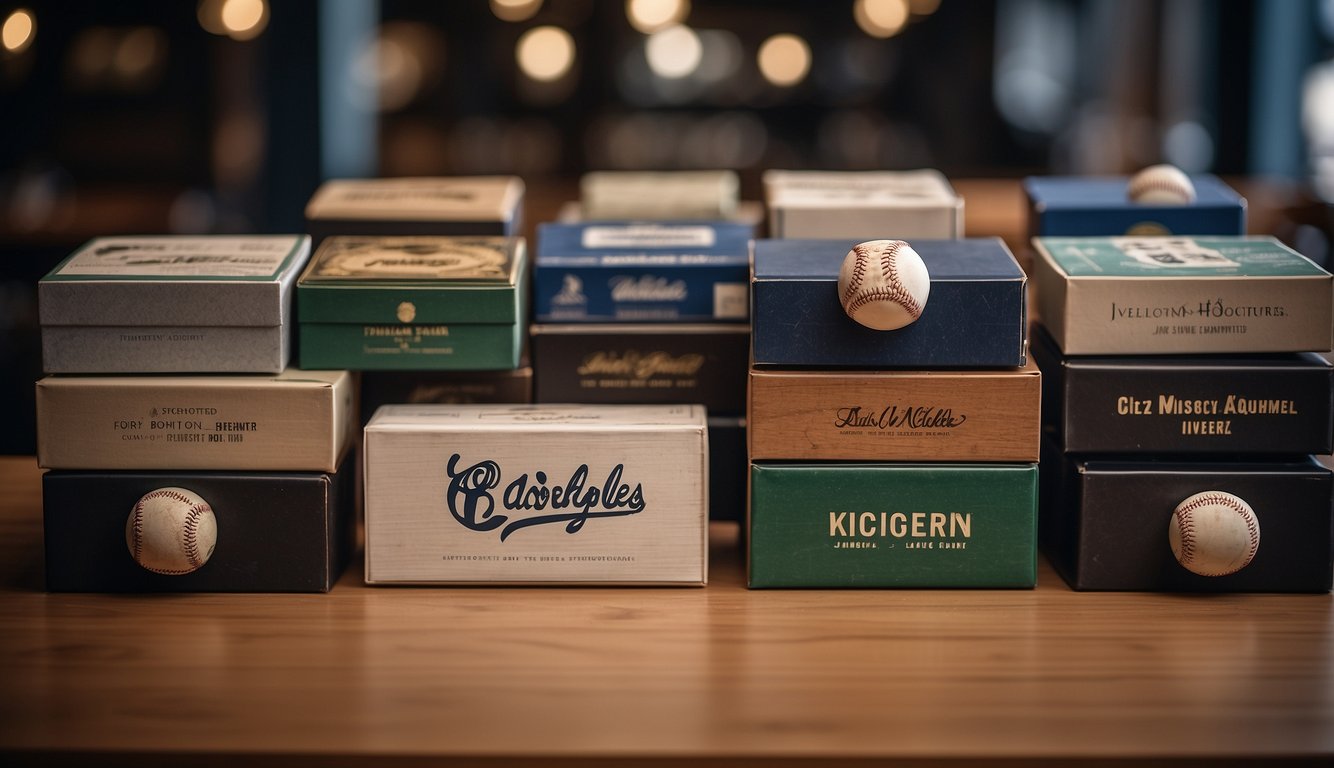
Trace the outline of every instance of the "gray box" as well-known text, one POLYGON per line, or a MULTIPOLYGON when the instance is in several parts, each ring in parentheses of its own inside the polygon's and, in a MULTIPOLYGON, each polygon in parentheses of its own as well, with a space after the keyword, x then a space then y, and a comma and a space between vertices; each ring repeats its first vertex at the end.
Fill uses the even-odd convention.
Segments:
POLYGON ((120 237, 92 239, 39 281, 39 313, 42 329, 43 367, 47 373, 281 373, 289 361, 293 286, 310 253, 310 239, 303 235, 270 236, 120 237))

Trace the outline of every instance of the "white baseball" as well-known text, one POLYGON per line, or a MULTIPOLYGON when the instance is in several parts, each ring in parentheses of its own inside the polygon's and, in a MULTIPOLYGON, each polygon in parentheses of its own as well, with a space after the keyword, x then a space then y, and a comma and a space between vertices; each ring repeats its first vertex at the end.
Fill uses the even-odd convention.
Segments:
POLYGON ((164 487, 147 493, 134 505, 126 525, 126 543, 135 561, 146 570, 165 575, 184 575, 199 569, 208 561, 216 546, 217 526, 214 512, 206 501, 190 490, 177 487, 164 487))
POLYGON ((1187 498, 1178 505, 1171 516, 1168 535, 1172 552, 1181 565, 1197 575, 1213 577, 1228 575, 1239 571, 1250 563, 1258 550, 1260 535, 1258 519, 1249 504, 1237 496, 1221 491, 1205 491, 1187 498))
POLYGON ((861 325, 878 330, 896 330, 917 321, 926 305, 930 289, 930 277, 926 266, 919 254, 907 242, 896 240, 873 240, 855 245, 846 255, 841 267, 838 282, 838 290, 841 303, 848 316, 861 325))
POLYGON ((1196 200, 1196 193, 1193 183, 1186 174, 1174 166, 1166 164, 1147 167, 1130 178, 1127 188, 1127 195, 1130 201, 1141 204, 1180 205, 1188 204, 1196 200))

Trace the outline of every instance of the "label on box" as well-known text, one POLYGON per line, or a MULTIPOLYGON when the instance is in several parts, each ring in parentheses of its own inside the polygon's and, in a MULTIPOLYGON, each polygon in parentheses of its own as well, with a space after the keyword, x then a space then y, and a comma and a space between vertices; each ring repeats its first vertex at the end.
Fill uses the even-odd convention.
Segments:
POLYGON ((506 282, 511 281, 513 251, 510 240, 502 237, 482 237, 474 238, 417 236, 419 237, 332 238, 320 249, 314 262, 302 279, 347 279, 488 280, 506 282))
POLYGON ((754 369, 750 370, 751 459, 877 460, 888 461, 1037 461, 1039 448, 1041 387, 1038 369, 1031 361, 1023 368, 1000 371, 805 371, 754 369))
POLYGON ((1318 276, 1327 274, 1309 260, 1266 239, 1152 238, 1112 237, 1108 238, 1043 238, 1043 243, 1054 260, 1068 276, 1171 277, 1176 275, 1234 277, 1318 276))
POLYGON ((748 583, 753 587, 1032 587, 1036 580, 1037 464, 826 464, 752 464, 748 583))
POLYGON ((215 278, 272 280, 283 270, 303 244, 303 238, 288 236, 257 236, 235 237, 224 236, 190 237, 110 237, 93 240, 72 255, 44 279, 49 280, 89 278, 108 279, 166 279, 215 278))
POLYGON ((704 584, 707 519, 706 432, 703 409, 698 406, 385 406, 366 427, 366 568, 369 583, 486 582, 584 582, 704 584))
POLYGON ((764 175, 770 194, 770 205, 782 207, 916 206, 954 205, 957 197, 942 176, 933 171, 881 172, 792 172, 772 171, 764 175))
POLYGON ((713 248, 717 239, 711 227, 699 226, 636 225, 621 226, 588 226, 582 233, 583 248, 592 249, 625 248, 713 248))

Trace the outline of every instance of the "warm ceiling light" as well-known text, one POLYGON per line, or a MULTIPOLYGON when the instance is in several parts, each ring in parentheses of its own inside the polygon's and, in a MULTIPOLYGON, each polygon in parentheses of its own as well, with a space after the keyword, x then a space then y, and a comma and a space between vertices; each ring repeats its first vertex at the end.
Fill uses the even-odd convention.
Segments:
POLYGON ((17 9, 6 18, 0 32, 0 41, 7 52, 18 54, 30 47, 35 37, 35 20, 32 12, 25 9, 17 9))
POLYGON ((910 16, 909 0, 856 0, 854 7, 854 18, 858 26, 868 35, 879 38, 889 38, 899 33, 906 25, 910 16))
POLYGON ((541 8, 542 0, 490 0, 490 6, 493 14, 502 21, 517 22, 524 21, 533 17, 541 8))
POLYGON ((242 41, 253 39, 263 32, 268 20, 268 8, 264 0, 225 0, 220 10, 220 21, 227 34, 235 40, 242 41))
POLYGON ((940 6, 942 0, 909 0, 910 9, 913 15, 924 16, 934 13, 940 6))
POLYGON ((760 47, 757 58, 760 71, 767 81, 776 86, 786 87, 798 84, 805 78, 809 71, 811 63, 811 53, 808 45, 801 37, 790 34, 779 34, 768 38, 760 47))
POLYGON ((695 72, 700 66, 703 50, 699 36, 689 28, 679 24, 654 33, 647 38, 645 45, 645 52, 648 63, 653 72, 660 77, 671 79, 683 78, 695 72))
POLYGON ((690 8, 689 0, 626 0, 626 15, 631 25, 637 30, 645 34, 649 34, 683 22, 689 14, 690 8))
POLYGON ((520 37, 516 47, 516 59, 520 68, 526 76, 534 80, 546 82, 558 80, 570 71, 573 65, 575 50, 574 42, 569 33, 560 28, 552 26, 541 26, 527 31, 520 37))

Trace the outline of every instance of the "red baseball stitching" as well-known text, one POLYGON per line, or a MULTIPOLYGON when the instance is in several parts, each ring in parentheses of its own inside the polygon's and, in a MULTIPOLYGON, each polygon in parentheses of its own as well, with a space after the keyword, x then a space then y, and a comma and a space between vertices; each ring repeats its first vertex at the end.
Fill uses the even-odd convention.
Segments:
POLYGON ((199 504, 191 507, 188 513, 184 525, 184 537, 185 553, 191 565, 193 570, 202 566, 197 538, 199 524, 203 511, 208 508, 206 504, 199 504))
POLYGON ((843 302, 846 304, 860 287, 864 279, 866 267, 871 255, 863 242, 853 246, 854 259, 852 276, 843 296, 843 302))
POLYGON ((143 500, 141 499, 135 506, 133 511, 132 526, 132 544, 133 542, 132 554, 134 559, 137 563, 141 562, 144 524, 143 521, 143 500))
POLYGON ((1179 183, 1179 179, 1157 178, 1141 179, 1132 179, 1128 189, 1129 196, 1136 199, 1151 189, 1157 189, 1179 193, 1188 198, 1193 197, 1193 190, 1179 183))

